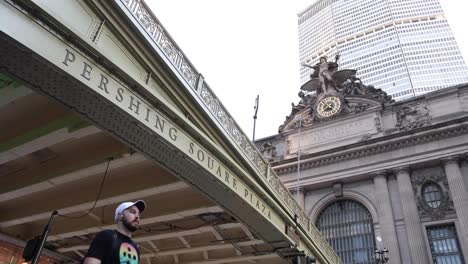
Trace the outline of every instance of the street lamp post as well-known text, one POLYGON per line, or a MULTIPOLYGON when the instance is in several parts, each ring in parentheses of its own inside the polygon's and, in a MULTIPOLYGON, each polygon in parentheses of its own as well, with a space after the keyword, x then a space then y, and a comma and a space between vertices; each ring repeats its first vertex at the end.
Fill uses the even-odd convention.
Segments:
POLYGON ((376 249, 375 252, 375 259, 377 264, 384 264, 388 262, 389 258, 389 253, 388 249, 384 248, 382 249, 376 249))

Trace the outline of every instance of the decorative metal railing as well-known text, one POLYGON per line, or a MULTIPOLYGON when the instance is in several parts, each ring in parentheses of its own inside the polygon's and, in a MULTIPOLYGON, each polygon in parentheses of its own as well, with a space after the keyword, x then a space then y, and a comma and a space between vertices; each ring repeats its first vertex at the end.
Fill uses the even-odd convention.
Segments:
POLYGON ((260 180, 267 184, 280 199, 285 207, 293 216, 296 215, 299 223, 304 230, 308 231, 314 243, 326 257, 330 261, 334 263, 339 263, 339 258, 301 208, 286 187, 285 187, 276 174, 268 165, 254 145, 248 138, 219 100, 199 73, 190 63, 183 53, 179 50, 177 46, 163 27, 142 0, 120 0, 138 23, 144 30, 151 40, 170 62, 176 70, 176 75, 181 76, 183 81, 198 97, 197 101, 201 102, 210 115, 242 152, 253 167, 261 176, 260 180))

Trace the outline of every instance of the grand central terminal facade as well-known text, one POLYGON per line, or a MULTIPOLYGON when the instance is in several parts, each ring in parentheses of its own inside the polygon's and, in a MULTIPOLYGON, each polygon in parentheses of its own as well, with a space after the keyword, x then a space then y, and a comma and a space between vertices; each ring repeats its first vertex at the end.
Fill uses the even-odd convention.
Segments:
POLYGON ((326 80, 313 80, 300 92, 301 101, 295 105, 276 135, 251 143, 203 78, 142 0, 91 1, 27 1, 5 0, 0 2, 0 211, 0 263, 22 263, 21 255, 27 240, 40 235, 53 211, 57 211, 40 263, 77 263, 82 259, 95 235, 102 230, 115 228, 113 212, 118 203, 144 199, 148 205, 134 239, 140 246, 142 263, 182 263, 203 264, 232 263, 290 263, 309 256, 321 263, 374 263, 374 251, 388 247, 391 263, 435 263, 448 260, 457 263, 468 262, 468 163, 468 86, 460 85, 401 102, 395 102, 379 89, 364 85, 347 72, 336 87, 321 86, 326 80))
MULTIPOLYGON (((304 85, 299 95, 301 99, 279 128, 279 133, 255 142, 273 169, 298 200, 306 213, 335 250, 344 263, 370 263, 376 250, 388 249, 389 263, 468 263, 468 85, 459 85, 403 101, 396 102, 379 89, 365 85, 355 78, 327 94, 320 90, 308 91, 313 85, 314 79, 304 85)), ((338 74, 346 74, 346 70, 341 70, 338 74)))

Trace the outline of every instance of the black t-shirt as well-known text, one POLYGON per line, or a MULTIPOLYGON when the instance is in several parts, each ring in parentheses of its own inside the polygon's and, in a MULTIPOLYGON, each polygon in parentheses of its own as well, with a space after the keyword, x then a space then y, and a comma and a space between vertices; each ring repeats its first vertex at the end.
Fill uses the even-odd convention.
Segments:
POLYGON ((135 243, 128 237, 115 230, 105 230, 98 233, 92 242, 88 251, 85 257, 92 257, 101 260, 101 264, 138 264, 139 260, 140 253, 137 244, 135 243))

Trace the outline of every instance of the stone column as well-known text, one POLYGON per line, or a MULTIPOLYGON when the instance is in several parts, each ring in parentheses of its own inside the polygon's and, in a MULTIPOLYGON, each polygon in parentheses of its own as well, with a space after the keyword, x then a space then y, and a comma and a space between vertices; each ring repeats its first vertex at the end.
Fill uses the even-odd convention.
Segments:
MULTIPOLYGON (((444 166, 445 172, 449 186, 452 198, 456 212, 459 224, 460 229, 458 232, 460 242, 464 241, 468 241, 468 191, 463 178, 459 165, 457 157, 449 157, 441 160, 444 166)), ((464 251, 464 255, 468 254, 464 251)))
POLYGON ((430 263, 428 258, 424 239, 423 230, 421 226, 416 200, 413 190, 408 167, 403 167, 395 170, 400 194, 400 199, 402 204, 402 208, 406 230, 410 253, 413 264, 425 264, 430 263))
POLYGON ((299 205, 304 211, 305 207, 305 193, 304 188, 299 188, 299 194, 297 194, 297 189, 294 189, 294 197, 299 205))
POLYGON ((383 242, 383 246, 389 250, 390 259, 389 263, 394 264, 400 264, 401 262, 400 251, 398 245, 398 239, 396 233, 395 225, 390 197, 387 184, 386 173, 383 171, 374 174, 374 179, 375 194, 377 202, 377 207, 383 242))

